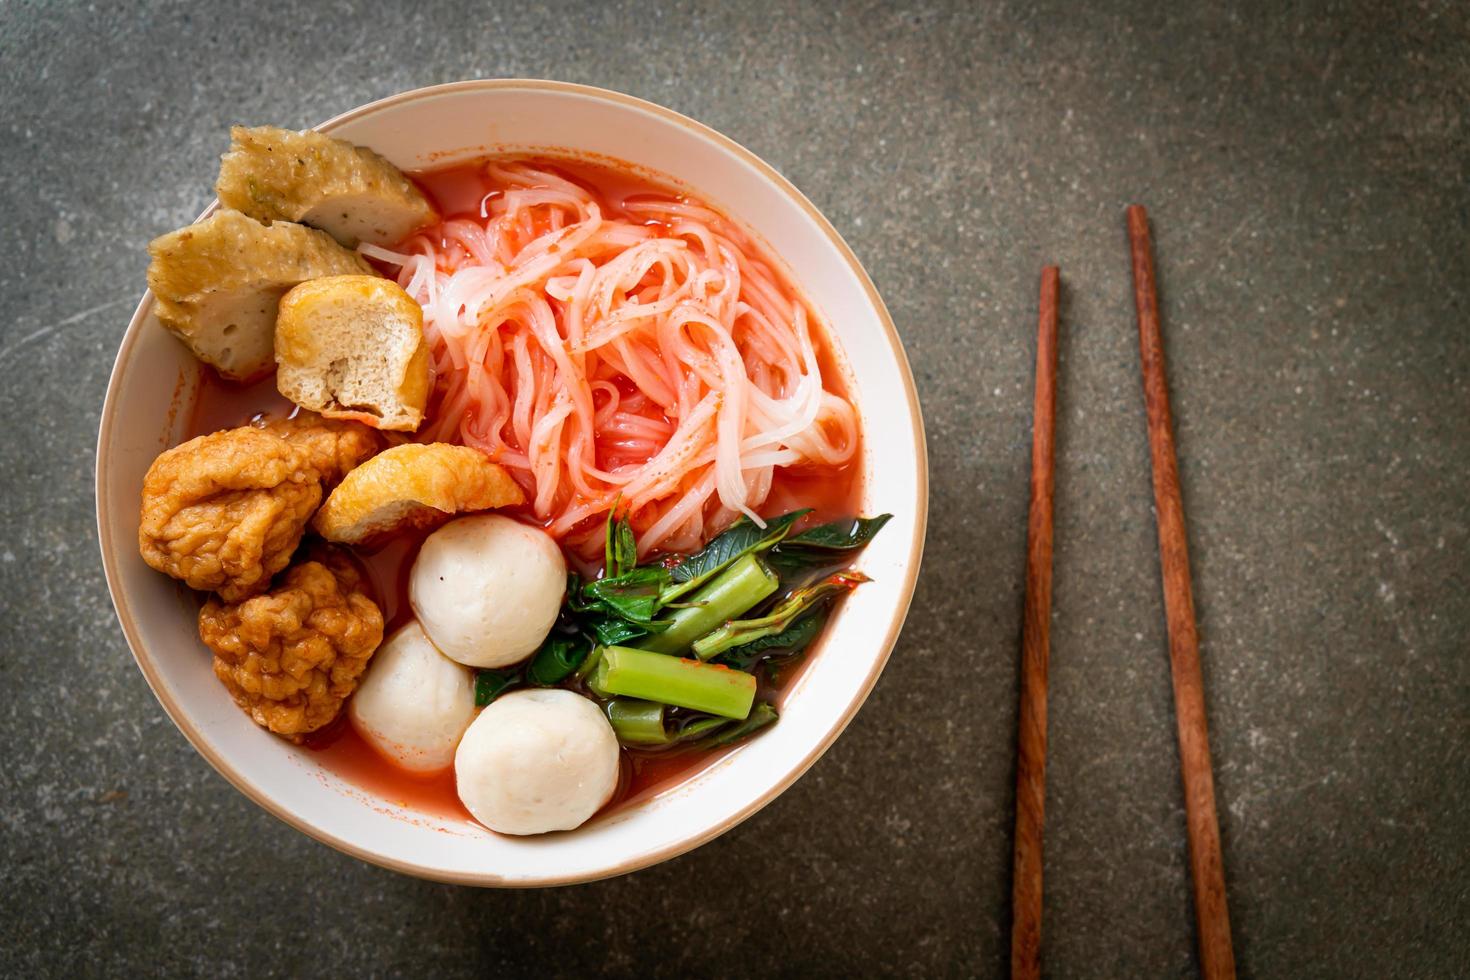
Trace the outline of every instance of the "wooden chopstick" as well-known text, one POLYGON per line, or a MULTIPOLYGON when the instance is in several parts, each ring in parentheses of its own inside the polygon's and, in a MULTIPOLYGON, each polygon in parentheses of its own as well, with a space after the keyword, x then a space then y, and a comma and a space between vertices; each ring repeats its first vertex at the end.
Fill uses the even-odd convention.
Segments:
POLYGON ((1159 322, 1154 268, 1147 214, 1141 205, 1132 205, 1127 212, 1144 391, 1170 653, 1200 960, 1204 978, 1234 978, 1235 974, 1207 728, 1198 637, 1192 595, 1185 526, 1159 322))
POLYGON ((1059 273, 1054 265, 1042 270, 1036 354, 1032 458, 1022 646, 1021 691, 1018 718, 1017 790, 1013 864, 1013 914, 1011 952, 1012 978, 1040 978, 1040 946, 1042 915, 1043 839, 1047 729, 1047 698, 1053 535, 1055 394, 1057 362, 1057 316, 1059 273))

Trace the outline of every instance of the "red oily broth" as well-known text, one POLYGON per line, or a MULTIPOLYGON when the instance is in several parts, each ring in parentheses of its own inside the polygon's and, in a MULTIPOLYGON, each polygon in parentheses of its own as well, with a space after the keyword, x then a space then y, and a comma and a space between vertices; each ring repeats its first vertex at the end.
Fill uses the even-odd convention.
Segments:
MULTIPOLYGON (((320 764, 352 785, 412 811, 450 820, 472 820, 458 797, 452 769, 428 775, 407 771, 382 755, 357 732, 345 716, 308 738, 303 748, 320 764)), ((812 508, 809 524, 857 515, 862 501, 862 447, 849 464, 839 467, 812 465, 776 469, 763 514, 773 516, 801 508, 812 508)), ((253 419, 287 417, 297 409, 277 391, 273 377, 242 385, 226 381, 203 366, 189 422, 189 436, 246 424, 253 419)), ((649 799, 694 775, 734 749, 702 752, 675 749, 662 752, 624 749, 620 785, 600 816, 649 799)), ((399 534, 379 547, 354 551, 367 570, 371 588, 384 613, 386 635, 413 618, 408 598, 408 574, 425 532, 399 534)), ((460 216, 479 218, 481 203, 493 191, 478 163, 413 173, 409 176, 434 200, 445 219, 460 216)), ((634 168, 558 158, 535 161, 604 195, 642 193, 664 196, 677 193, 639 175, 634 168)), ((832 393, 851 398, 846 373, 823 323, 814 318, 812 332, 825 385, 832 393)), ((824 644, 820 636, 803 663, 782 671, 780 689, 761 691, 779 702, 824 644)), ((529 512, 517 515, 533 521, 529 512)))

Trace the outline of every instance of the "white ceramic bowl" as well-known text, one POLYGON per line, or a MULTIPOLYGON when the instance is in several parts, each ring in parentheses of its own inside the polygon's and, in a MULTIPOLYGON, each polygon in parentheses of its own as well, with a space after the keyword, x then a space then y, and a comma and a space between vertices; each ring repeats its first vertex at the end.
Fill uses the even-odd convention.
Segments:
POLYGON ((835 330, 850 370, 864 431, 865 512, 892 512, 894 518, 858 563, 874 579, 833 618, 823 643, 788 695, 780 724, 661 796, 569 833, 519 839, 417 813, 345 782, 300 750, 258 728, 233 704, 213 675, 196 631, 196 603, 180 585, 144 566, 136 548, 143 475, 158 452, 180 441, 199 374, 194 361, 155 321, 151 294, 143 297, 121 344, 104 405, 98 444, 96 493, 102 558, 114 603, 133 654, 164 709, 204 757, 240 790, 287 823, 347 853, 402 872, 446 881, 497 886, 551 885, 595 879, 635 870, 685 852, 725 831, 767 804, 811 766, 850 721, 884 666, 905 617, 919 568, 927 512, 927 470, 921 418, 913 382, 896 330, 869 278, 843 240, 806 198, 772 168, 730 139, 669 110, 617 93, 548 81, 493 80, 456 83, 404 93, 337 116, 319 129, 373 148, 404 169, 441 165, 499 151, 559 149, 606 155, 671 176, 766 239, 835 330))

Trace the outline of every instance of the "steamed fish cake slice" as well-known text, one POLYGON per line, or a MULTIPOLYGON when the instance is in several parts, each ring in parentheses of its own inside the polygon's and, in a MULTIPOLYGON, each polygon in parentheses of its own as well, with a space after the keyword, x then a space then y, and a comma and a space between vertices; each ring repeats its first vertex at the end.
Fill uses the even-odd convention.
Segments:
POLYGON ((430 388, 429 349, 422 332, 422 309, 398 284, 376 276, 349 275, 314 279, 294 287, 281 299, 275 334, 278 391, 297 404, 329 418, 352 419, 381 430, 414 431, 422 422, 430 388))
POLYGON ((406 444, 388 449, 352 471, 331 494, 313 519, 313 527, 327 540, 354 545, 373 541, 402 529, 432 527, 457 514, 522 504, 524 493, 505 470, 473 447, 439 444, 406 444))
POLYGON ((287 290, 301 282, 322 276, 372 273, 366 263, 322 232, 285 222, 267 226, 237 212, 226 210, 154 240, 148 247, 152 259, 146 277, 157 300, 155 310, 162 324, 180 338, 198 358, 214 367, 225 377, 242 381, 266 375, 274 366, 274 335, 278 303, 287 290))
POLYGON ((324 230, 345 246, 354 247, 361 242, 389 246, 439 219, 437 212, 421 192, 393 165, 373 151, 314 132, 301 133, 269 126, 250 128, 233 127, 231 150, 223 156, 216 190, 222 204, 264 221, 282 220, 300 222, 324 230))

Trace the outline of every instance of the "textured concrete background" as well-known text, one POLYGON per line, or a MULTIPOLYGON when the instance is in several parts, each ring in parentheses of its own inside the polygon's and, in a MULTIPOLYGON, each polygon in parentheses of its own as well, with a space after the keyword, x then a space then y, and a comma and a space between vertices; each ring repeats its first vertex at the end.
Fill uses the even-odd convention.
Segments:
POLYGON ((451 975, 996 975, 1005 964, 1016 682, 1036 273, 1045 259, 1061 263, 1064 288, 1045 962, 1055 977, 1173 976, 1194 972, 1193 935, 1122 212, 1135 199, 1152 208, 1192 541, 1234 932, 1245 976, 1460 976, 1470 958, 1470 661, 1470 480, 1470 21, 1465 4, 1259 4, 1232 14, 1218 4, 1133 3, 596 5, 171 3, 58 6, 0 4, 0 415, 8 424, 0 452, 0 974, 451 975), (415 881, 347 859, 274 821, 218 778, 165 719, 128 655, 104 590, 93 524, 92 453, 102 394, 117 343, 143 285, 144 243, 201 210, 231 122, 308 125, 362 102, 415 86, 477 76, 544 76, 608 86, 671 106, 738 138, 793 179, 828 214, 868 266, 903 332, 925 405, 933 467, 932 534, 914 611, 887 673, 849 732, 805 779, 756 818, 694 854, 617 881, 543 892, 497 894, 415 881))

